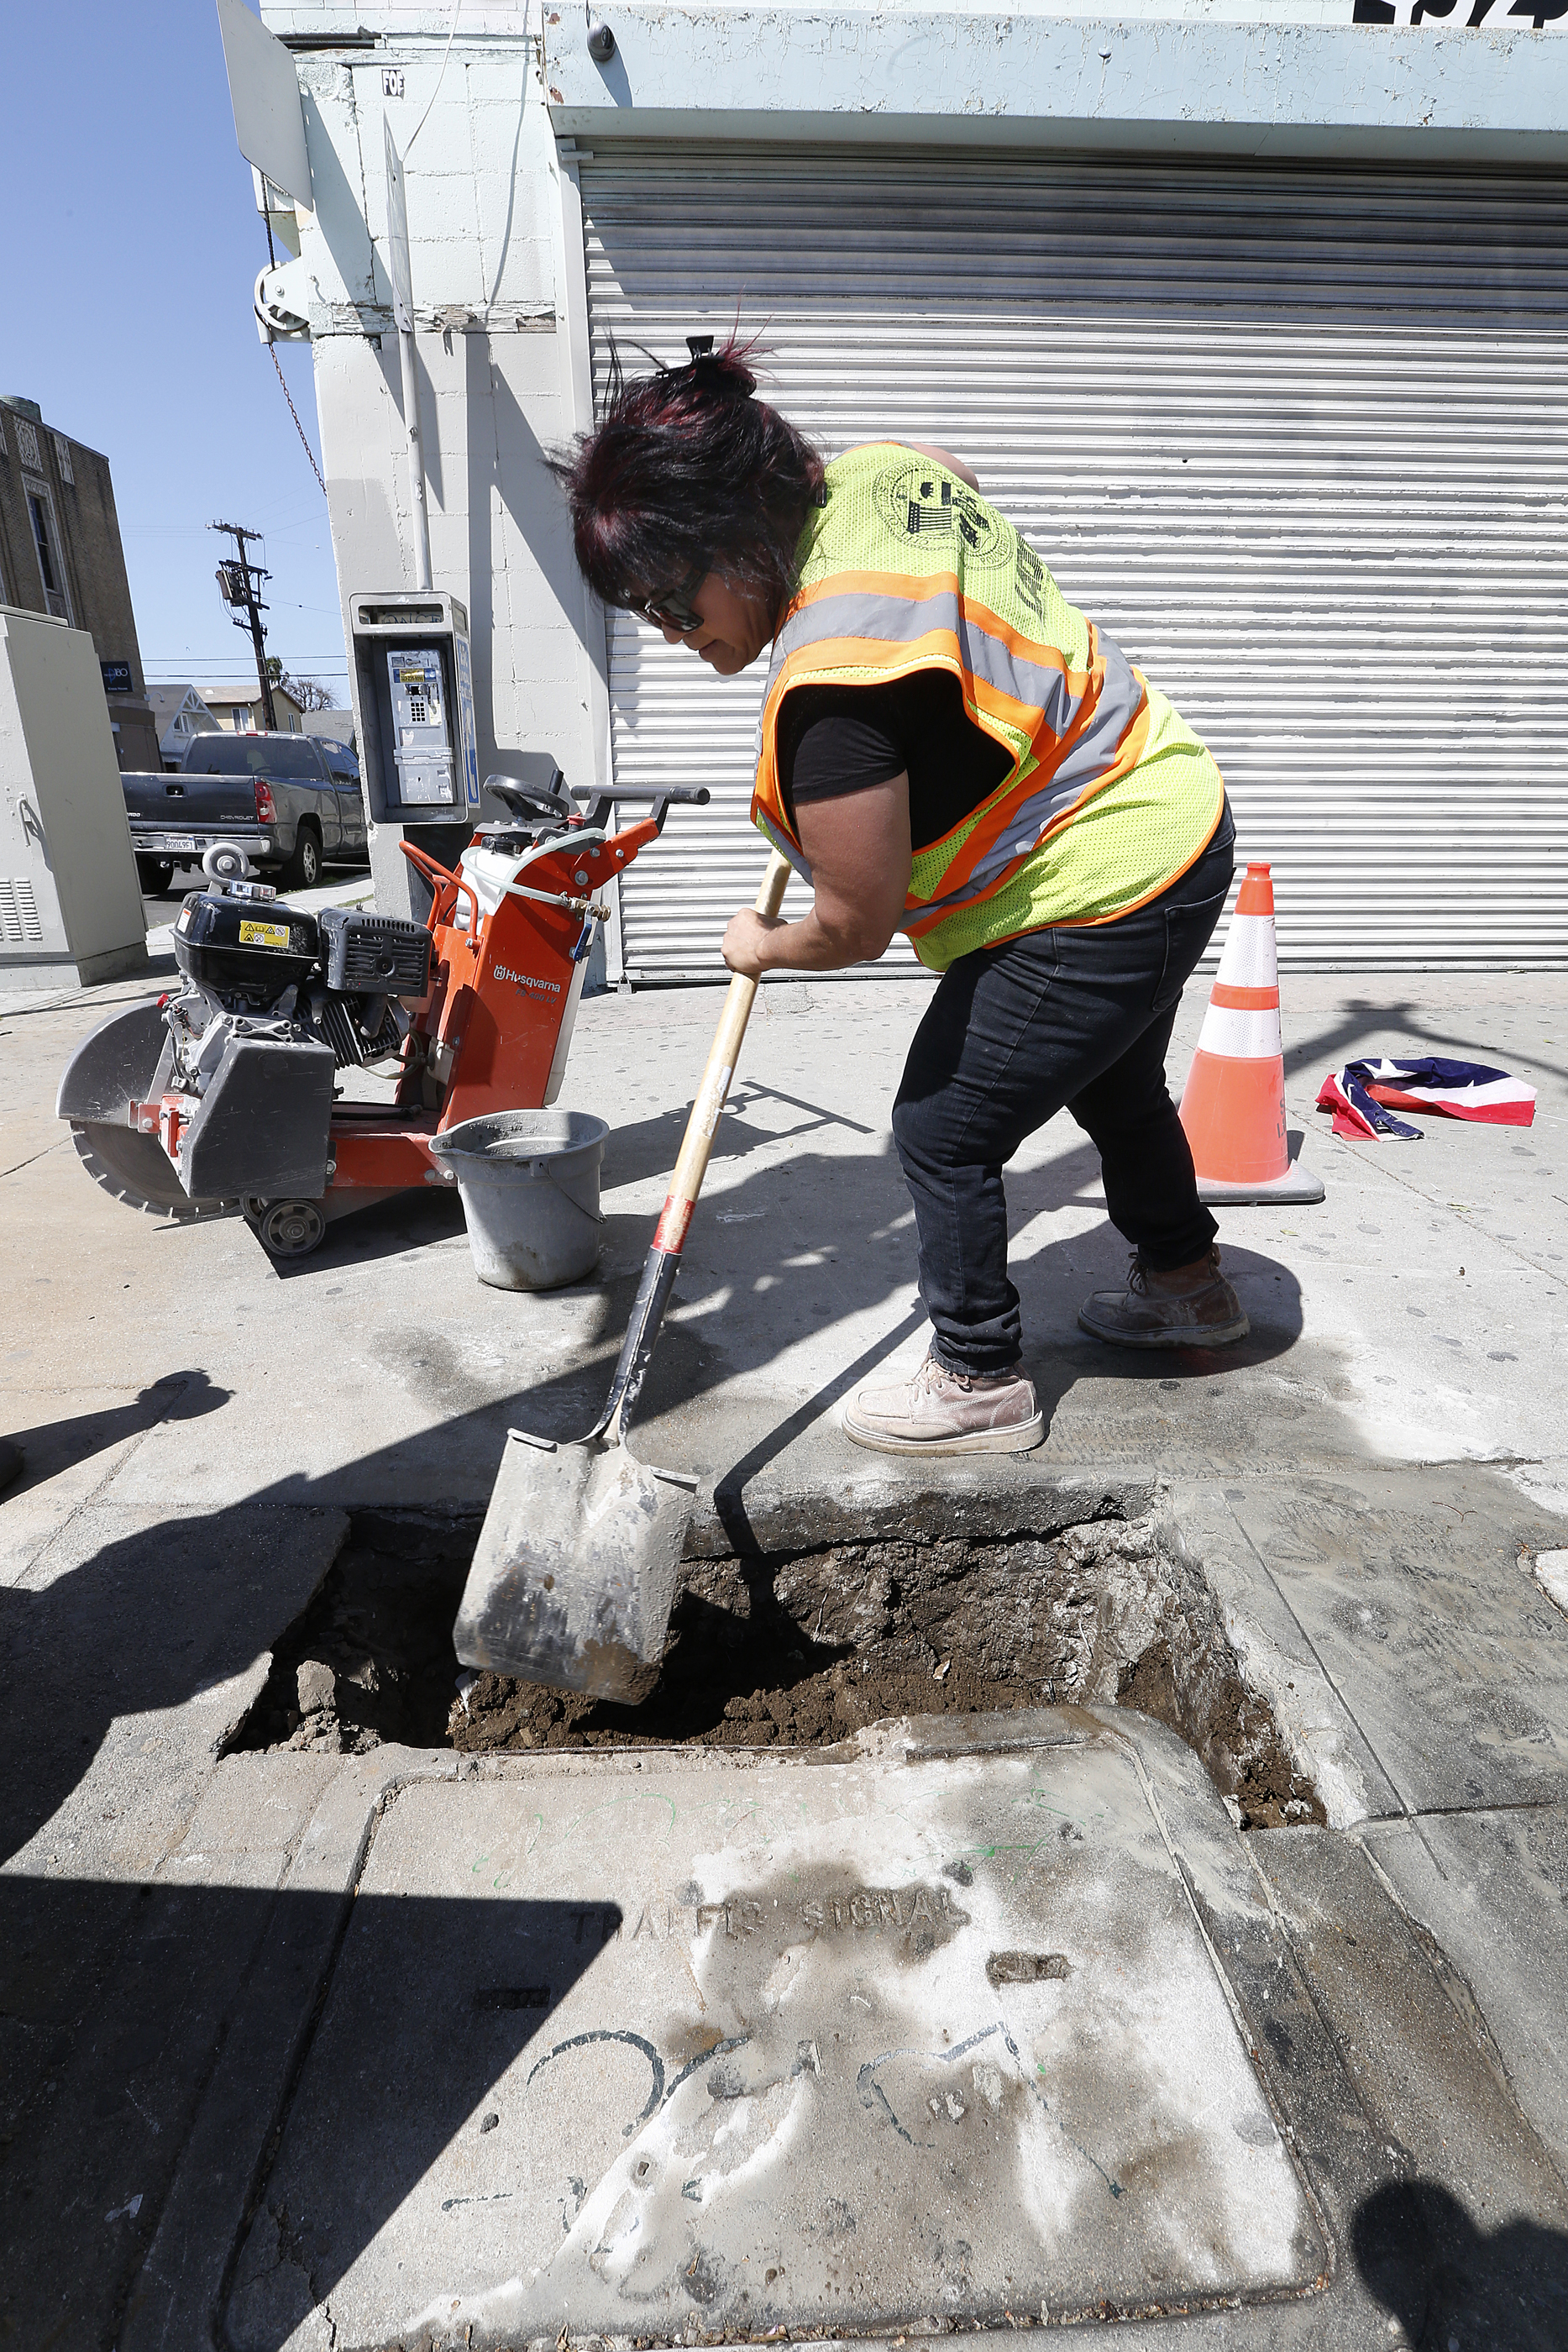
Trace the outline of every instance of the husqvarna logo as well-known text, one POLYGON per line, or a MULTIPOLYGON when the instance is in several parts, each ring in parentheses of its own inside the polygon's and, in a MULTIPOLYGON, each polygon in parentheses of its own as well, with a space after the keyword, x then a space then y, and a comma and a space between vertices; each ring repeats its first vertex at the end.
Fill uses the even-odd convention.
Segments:
POLYGON ((493 977, 499 981, 509 982, 523 988, 555 993, 562 993, 561 984, 515 971, 497 963, 493 969, 493 977))

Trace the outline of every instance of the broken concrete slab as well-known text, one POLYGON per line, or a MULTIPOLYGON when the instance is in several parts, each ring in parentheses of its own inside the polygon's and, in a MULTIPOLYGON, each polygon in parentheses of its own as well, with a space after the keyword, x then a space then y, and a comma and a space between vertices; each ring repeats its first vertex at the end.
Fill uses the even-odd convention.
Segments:
POLYGON ((1044 1703, 1123 1702, 1171 1726, 1202 1759, 1243 1825, 1322 1817, 1311 1769, 1281 1735, 1279 1705, 1322 1720, 1337 1703, 1309 1654, 1271 1705, 1239 1663, 1251 1630, 1239 1604, 1228 1635, 1199 1554, 1182 1545, 1145 1491, 987 1474, 958 1463, 950 1480, 923 1487, 877 1474, 820 1496, 760 1488, 748 1510, 699 1515, 697 1552, 684 1564, 657 1685, 634 1706, 616 1706, 492 1675, 458 1674, 453 1624, 477 1536, 477 1523, 412 1514, 355 1513, 350 1539, 305 1612, 277 1636, 269 1680, 235 1738, 246 1750, 364 1752, 385 1741, 477 1754, 577 1747, 819 1745, 905 1714, 1027 1709, 1044 1703))
POLYGON ((1315 1790, 1329 1825, 1342 1829, 1371 1816, 1400 1811, 1399 1797, 1342 1695, 1326 1673, 1297 1616, 1231 1507, 1241 1490, 1185 1481, 1176 1483, 1160 1497, 1175 1539, 1191 1559, 1219 1609, 1223 1627, 1246 1683, 1266 1699, 1281 1736, 1315 1790))

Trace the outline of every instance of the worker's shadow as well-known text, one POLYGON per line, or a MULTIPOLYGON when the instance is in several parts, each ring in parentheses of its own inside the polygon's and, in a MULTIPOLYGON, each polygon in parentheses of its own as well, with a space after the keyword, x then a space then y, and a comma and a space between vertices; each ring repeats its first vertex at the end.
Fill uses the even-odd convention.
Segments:
POLYGON ((1367 2287, 1404 2330, 1399 2340, 1424 2352, 1444 2352, 1452 2344, 1486 2347, 1488 2352, 1559 2352, 1568 2341, 1568 2233, 1521 2217, 1490 2231, 1480 2227, 1461 2201, 1434 2179, 1417 2179, 1384 2184, 1363 2201, 1354 2217, 1351 2238, 1356 2265, 1367 2287))
MULTIPOLYGON (((8 2046, 7 2276, 0 2284, 0 2327, 7 2343, 115 2343, 110 2317, 133 2290, 141 2339, 195 2344, 187 2267, 214 2280, 226 2270, 219 2341, 274 2347, 315 2336, 309 2317, 457 2141, 476 2170, 501 2113, 514 2131, 528 2073, 559 2053, 551 2020, 622 1925, 616 1904, 489 1894, 481 1902, 437 1894, 122 1881, 0 1872, 0 1966, 8 2046), (176 2260, 143 2263, 181 2161, 212 2166, 198 2194, 202 2222, 178 2243, 176 2260), (275 2132, 277 2146, 235 2242, 242 2200, 222 2166, 252 2166, 275 2132), (284 2061, 314 1983, 325 1996, 320 2015, 304 2032, 297 2082, 284 2061), (231 2032, 249 2071, 225 2077, 231 2032)), ((581 2094, 570 2038, 553 2105, 581 2094)), ((632 2116, 647 2076, 638 2053, 622 2071, 632 2116)), ((612 2042, 622 2021, 612 2008, 600 2034, 576 2038, 612 2042)))
POLYGON ((3 1433, 22 1451, 23 1472, 6 1493, 9 1499, 161 1424, 195 1420, 225 1405, 233 1392, 214 1385, 204 1370, 196 1369, 166 1374, 141 1391, 134 1402, 3 1433))

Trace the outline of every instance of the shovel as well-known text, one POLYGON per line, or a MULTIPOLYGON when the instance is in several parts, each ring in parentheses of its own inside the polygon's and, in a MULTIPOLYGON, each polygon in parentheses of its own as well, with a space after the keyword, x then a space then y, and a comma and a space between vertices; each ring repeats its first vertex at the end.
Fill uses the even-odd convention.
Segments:
MULTIPOLYGON (((584 1439, 560 1443, 512 1429, 487 1510, 453 1634, 462 1664, 623 1703, 643 1698, 657 1677, 697 1481, 694 1475, 655 1468, 635 1458, 625 1435, 647 1371, 756 994, 756 980, 733 977, 642 1278, 603 1413, 584 1439)), ((755 903, 757 913, 776 916, 791 868, 774 850, 755 903)))

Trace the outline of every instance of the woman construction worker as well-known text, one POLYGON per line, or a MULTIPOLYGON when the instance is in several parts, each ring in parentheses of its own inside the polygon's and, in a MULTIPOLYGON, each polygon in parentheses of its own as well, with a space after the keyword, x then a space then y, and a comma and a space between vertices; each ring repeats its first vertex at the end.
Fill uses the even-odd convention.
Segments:
POLYGON ((756 391, 743 352, 697 341, 691 363, 626 383, 616 367, 604 421, 556 467, 569 494, 578 562, 601 600, 647 617, 727 677, 769 654, 751 816, 813 887, 814 906, 800 921, 737 913, 722 940, 725 961, 738 973, 833 971, 877 959, 898 930, 942 979, 912 1042, 893 1115, 893 1134, 915 1210, 921 1291, 934 1331, 928 1357, 910 1381, 861 1390, 843 1418, 847 1435, 878 1451, 925 1454, 1025 1449, 1040 1442, 1044 1421, 1022 1369, 1019 1296, 1009 1278, 1003 1169, 1023 1140, 1065 1106, 1101 1154, 1108 1214, 1134 1250, 1126 1288, 1092 1295, 1078 1319, 1092 1335, 1125 1347, 1223 1346, 1246 1335, 1248 1319, 1218 1265, 1215 1222, 1198 1201, 1190 1150, 1165 1083, 1165 1059, 1182 989, 1215 929, 1232 874, 1233 829, 1218 767, 1165 697, 1078 611, 959 459, 936 447, 876 440, 827 463, 756 391))

